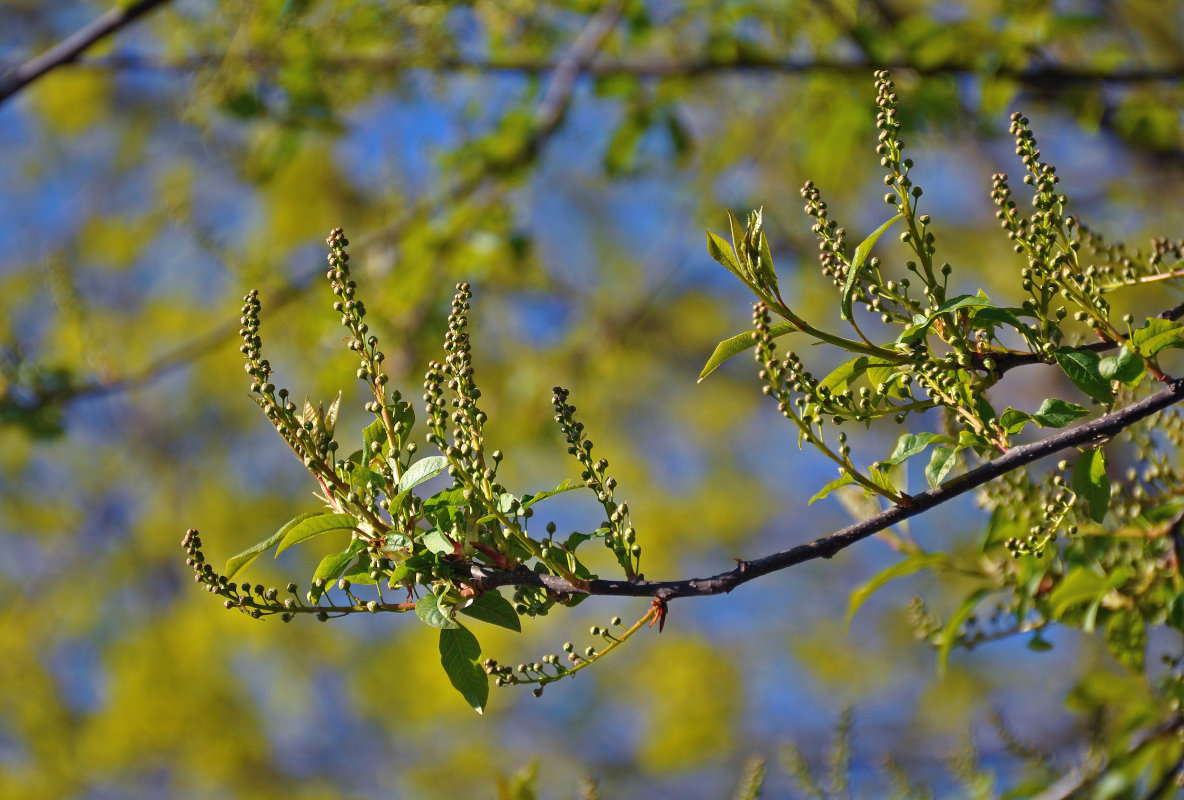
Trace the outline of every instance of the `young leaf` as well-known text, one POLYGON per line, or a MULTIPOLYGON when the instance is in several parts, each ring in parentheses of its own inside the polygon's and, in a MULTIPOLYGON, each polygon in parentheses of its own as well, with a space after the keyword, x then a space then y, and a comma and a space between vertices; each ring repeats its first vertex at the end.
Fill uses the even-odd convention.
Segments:
POLYGON ((1076 567, 1065 576, 1051 593, 1047 601, 1055 619, 1059 618, 1069 609, 1098 598, 1106 591, 1104 578, 1092 569, 1087 567, 1076 567))
POLYGON ((942 482, 956 463, 957 447, 939 446, 934 448, 925 471, 926 480, 932 488, 937 488, 942 482))
POLYGON ((521 626, 519 617, 512 604, 496 591, 489 591, 475 599, 472 604, 459 609, 460 612, 479 620, 506 628, 521 633, 521 626))
POLYGON ((942 633, 938 654, 938 674, 944 674, 946 670, 950 651, 957 638, 959 631, 981 601, 983 597, 990 593, 990 588, 984 588, 976 591, 963 602, 949 619, 942 633))
POLYGON ((387 441, 387 432, 383 420, 379 418, 370 423, 363 431, 363 444, 361 464, 368 467, 373 459, 381 454, 381 445, 387 441), (378 450, 373 449, 374 444, 380 445, 378 450))
POLYGON ((433 529, 423 534, 421 542, 425 548, 434 553, 441 554, 449 554, 455 551, 455 546, 453 542, 445 536, 437 529, 433 529))
POLYGON ((1128 344, 1146 357, 1152 357, 1165 348, 1174 347, 1184 347, 1184 323, 1156 318, 1151 318, 1144 327, 1133 331, 1128 344))
POLYGON ((868 356, 859 356, 853 359, 843 363, 824 378, 819 385, 828 389, 833 393, 841 393, 845 391, 860 377, 868 370, 868 356))
POLYGON ((328 555, 323 558, 313 574, 311 591, 315 600, 321 596, 324 590, 316 587, 317 579, 324 579, 326 586, 333 583, 340 577, 351 560, 355 558, 356 554, 352 547, 341 553, 336 553, 328 555))
POLYGON ((901 436, 889 458, 878 463, 882 465, 897 465, 922 452, 931 444, 936 442, 946 445, 954 445, 954 439, 950 436, 932 433, 922 433, 918 434, 906 433, 901 436))
POLYGON ((380 488, 386 484, 382 476, 364 467, 357 464, 348 464, 346 470, 346 477, 349 484, 354 487, 363 488, 373 484, 380 488))
POLYGON ((438 598, 432 594, 426 594, 417 601, 415 609, 417 615, 423 622, 431 627, 443 629, 450 629, 460 627, 457 623, 440 609, 438 598))
POLYGON ((489 690, 488 677, 480 663, 480 646, 474 635, 464 627, 458 626, 441 630, 439 645, 442 665, 453 687, 457 689, 478 714, 482 714, 487 703, 489 690))
POLYGON ((1145 372, 1145 367, 1143 358, 1123 345, 1116 355, 1102 358, 1099 364, 1099 373, 1108 380, 1117 380, 1129 386, 1136 384, 1145 372))
MULTIPOLYGON (((720 342, 717 346, 698 377, 700 382, 710 374, 721 364, 730 358, 755 346, 754 331, 747 331, 720 342)), ((770 335, 775 338, 799 330, 792 323, 784 322, 770 326, 770 335)))
POLYGON ((584 488, 584 483, 575 481, 572 479, 564 479, 555 489, 541 491, 535 494, 528 494, 523 496, 521 507, 524 509, 553 496, 566 492, 584 488))
POLYGON ((841 487, 853 484, 855 481, 848 472, 843 472, 840 476, 827 484, 808 500, 808 505, 827 496, 835 490, 841 487))
POLYGON ((1092 351, 1083 351, 1068 347, 1064 347, 1057 350, 1055 354, 1056 361, 1072 382, 1087 395, 1101 403, 1108 404, 1113 400, 1110 382, 1101 375, 1099 368, 1100 356, 1092 351))
POLYGON ((1119 610, 1112 615, 1106 627, 1106 640, 1108 648, 1120 663, 1132 670, 1141 673, 1144 668, 1144 656, 1147 642, 1146 625, 1142 615, 1134 610, 1119 610))
POLYGON ((947 559, 944 553, 920 553, 911 556, 900 562, 878 573, 861 586, 851 592, 844 624, 848 628, 856 612, 872 594, 893 579, 907 575, 945 563, 947 559))
POLYGON ((1056 398, 1050 398, 1043 401, 1041 405, 1032 417, 1041 427, 1056 428, 1064 427, 1074 421, 1088 415, 1089 411, 1084 407, 1056 398))
POLYGON ((711 257, 720 264, 725 267, 746 284, 750 283, 747 277, 743 274, 732 250, 725 240, 710 231, 706 231, 708 252, 711 257))
POLYGON ((1072 488, 1075 493, 1086 500, 1090 517, 1094 522, 1101 523, 1106 515, 1110 503, 1111 487, 1106 471, 1105 451, 1099 447, 1080 454, 1074 465, 1072 479, 1072 488))
POLYGON ((1025 412, 1009 407, 999 416, 999 423, 1009 435, 1014 435, 1022 431, 1026 424, 1034 420, 1034 416, 1025 412))
POLYGON ((843 290, 841 306, 841 319, 846 320, 851 320, 851 308, 854 291, 859 275, 872 248, 881 235, 887 231, 893 224, 902 218, 902 214, 898 213, 885 222, 874 231, 862 242, 858 245, 849 266, 846 282, 843 290))
POLYGON ((412 463, 402 475, 398 484, 398 489, 400 493, 408 490, 443 473, 448 468, 448 460, 443 456, 431 456, 412 463))
POLYGON ((226 578, 231 577, 273 546, 282 540, 290 530, 303 521, 320 514, 320 512, 305 512, 293 518, 267 539, 232 557, 227 561, 224 571, 226 578))
POLYGON ((321 534, 339 530, 358 530, 359 522, 356 518, 349 514, 317 514, 301 521, 290 529, 283 538, 276 550, 276 557, 289 547, 321 534))

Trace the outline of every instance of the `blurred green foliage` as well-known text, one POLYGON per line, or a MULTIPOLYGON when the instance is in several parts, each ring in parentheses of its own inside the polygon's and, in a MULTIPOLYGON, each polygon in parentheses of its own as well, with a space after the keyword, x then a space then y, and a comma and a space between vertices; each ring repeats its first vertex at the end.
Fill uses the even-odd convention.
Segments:
MULTIPOLYGON (((342 223, 352 230, 354 263, 398 383, 414 387, 437 348, 453 283, 471 280, 482 298, 473 322, 491 442, 514 454, 514 482, 533 491, 568 469, 549 411, 550 386, 568 385, 627 492, 651 577, 684 577, 812 538, 845 520, 839 504, 804 506, 826 465, 799 452, 761 400, 743 358, 697 387, 694 379, 719 338, 746 325, 745 295, 701 251, 702 229, 723 227, 723 209, 764 207, 784 293, 823 322, 840 318, 829 280, 818 274, 797 189, 810 178, 860 231, 880 223, 870 70, 891 66, 901 90, 901 114, 946 257, 998 300, 1016 280, 988 200, 991 173, 1011 166, 1006 112, 1028 113, 1085 220, 1133 242, 1184 230, 1180 207, 1183 10, 1177 3, 911 2, 628 3, 548 125, 541 114, 553 71, 599 8, 594 3, 172 2, 0 107, 0 654, 0 796, 531 796, 594 796, 580 776, 593 775, 602 795, 722 796, 733 791, 752 752, 776 762, 778 743, 796 739, 806 760, 820 758, 837 709, 853 701, 857 784, 890 752, 908 774, 940 787, 975 779, 969 755, 956 782, 941 763, 950 733, 971 727, 994 787, 1036 786, 985 717, 999 705, 1025 740, 1037 740, 1069 769, 1089 742, 1113 769, 1105 797, 1147 796, 1171 769, 1175 730, 1147 732, 1165 705, 1153 690, 1161 655, 1178 642, 1149 641, 1146 674, 1113 658, 1105 643, 1130 631, 1051 634, 1049 654, 1002 642, 955 655, 941 680, 889 589, 842 634, 848 591, 892 557, 876 544, 754 584, 729 597, 681 603, 665 629, 541 700, 517 696, 477 723, 440 672, 433 633, 390 617, 334 626, 266 624, 223 612, 190 584, 176 545, 186 526, 201 528, 208 551, 229 555, 253 543, 310 501, 302 473, 246 396, 233 315, 246 288, 259 285, 283 383, 321 398, 352 382, 338 329, 315 291, 323 232, 342 223)), ((0 1, 0 60, 13 66, 83 25, 102 7, 0 1)), ((912 525, 917 539, 974 558, 989 520, 966 506, 912 525)), ((482 643, 525 659, 557 648, 571 620, 521 637, 491 628, 482 643)), ((942 615, 952 612, 972 582, 954 575, 913 580, 942 615)), ((297 551, 258 565, 264 583, 310 574, 315 562, 297 551)), ((638 603, 597 601, 578 608, 591 621, 641 610, 638 603)), ((1063 385, 1031 380, 1009 388, 1032 408, 1063 385)), ((594 509, 575 503, 556 514, 560 527, 577 528, 594 509)), ((787 772, 770 768, 765 790, 789 793, 787 772)), ((1158 313, 1163 295, 1131 312, 1158 313)))

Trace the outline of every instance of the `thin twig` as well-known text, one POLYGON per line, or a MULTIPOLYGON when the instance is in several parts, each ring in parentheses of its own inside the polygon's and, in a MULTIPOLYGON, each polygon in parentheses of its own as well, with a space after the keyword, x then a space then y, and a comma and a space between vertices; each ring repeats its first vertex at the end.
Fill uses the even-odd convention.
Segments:
POLYGON ((667 581, 625 580, 592 580, 584 587, 576 587, 559 577, 535 573, 523 568, 510 572, 497 572, 478 564, 467 564, 469 575, 487 588, 509 585, 542 587, 557 593, 626 596, 649 596, 667 600, 681 597, 714 595, 727 592, 756 578, 811 560, 831 557, 855 543, 961 495, 1020 467, 1070 448, 1106 440, 1135 423, 1184 399, 1184 380, 1175 380, 1159 392, 1093 421, 1034 443, 1015 447, 999 457, 947 482, 941 486, 913 496, 909 505, 896 505, 860 522, 802 545, 750 561, 742 561, 735 569, 705 578, 667 581))
POLYGON ((40 55, 4 74, 0 79, 0 105, 34 81, 56 68, 74 61, 88 49, 103 39, 131 23, 142 15, 169 0, 141 0, 123 8, 114 8, 40 55))

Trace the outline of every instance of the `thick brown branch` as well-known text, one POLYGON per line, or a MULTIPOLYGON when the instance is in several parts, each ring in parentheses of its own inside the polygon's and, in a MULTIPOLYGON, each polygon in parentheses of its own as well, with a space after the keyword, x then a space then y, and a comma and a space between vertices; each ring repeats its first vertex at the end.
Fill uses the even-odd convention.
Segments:
POLYGON ((103 39, 129 24, 145 13, 169 0, 141 0, 123 8, 114 8, 76 32, 42 54, 17 67, 0 77, 0 104, 5 101, 31 83, 55 68, 73 62, 88 49, 103 39))
POLYGON ((1137 422, 1184 399, 1184 380, 1176 380, 1159 392, 1098 419, 1031 444, 1015 447, 1003 455, 943 484, 939 487, 914 496, 910 504, 894 506, 851 526, 801 545, 751 561, 742 561, 735 569, 704 578, 668 581, 593 580, 584 588, 578 588, 559 577, 539 574, 521 568, 513 573, 497 572, 476 564, 468 565, 469 575, 487 588, 508 585, 544 587, 558 593, 627 596, 649 596, 667 600, 681 597, 713 595, 727 592, 756 578, 817 558, 829 558, 855 543, 968 492, 1020 467, 1070 448, 1104 441, 1137 422))

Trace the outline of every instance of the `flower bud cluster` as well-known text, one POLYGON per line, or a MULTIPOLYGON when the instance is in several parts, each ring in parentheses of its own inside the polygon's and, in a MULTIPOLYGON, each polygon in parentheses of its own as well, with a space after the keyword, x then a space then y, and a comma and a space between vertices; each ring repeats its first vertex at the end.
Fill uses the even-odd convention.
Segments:
POLYGON ((258 290, 252 289, 244 298, 239 332, 243 342, 240 348, 246 359, 246 371, 251 378, 251 390, 264 414, 309 470, 320 477, 332 471, 326 462, 337 446, 332 437, 337 405, 333 404, 327 415, 324 409, 318 412, 306 401, 304 414, 298 414, 296 404, 289 400, 288 389, 277 389, 271 381, 272 368, 268 360, 262 358, 259 314, 261 307, 258 290))
POLYGON ((287 585, 285 592, 288 596, 281 599, 279 590, 275 588, 265 588, 261 583, 253 587, 247 583, 239 584, 218 573, 204 557, 199 533, 191 528, 186 533, 181 543, 187 554, 186 564, 193 569, 195 582, 202 584, 206 591, 224 598, 224 607, 229 610, 236 609, 255 619, 278 614, 284 622, 290 621, 294 613, 308 610, 296 595, 297 587, 293 582, 287 585))
POLYGON ((606 546, 612 551, 630 579, 638 577, 640 567, 641 547, 637 542, 636 532, 632 526, 627 502, 616 502, 614 491, 618 481, 607 472, 609 463, 607 458, 592 459, 593 442, 584 435, 584 425, 575 419, 575 406, 568 403, 569 391, 561 387, 554 387, 552 400, 556 419, 565 435, 569 454, 573 455, 583 468, 581 477, 588 489, 595 493, 607 516, 607 520, 601 525, 606 546))
POLYGON ((815 221, 811 229, 819 241, 819 258, 822 274, 830 279, 837 288, 843 288, 847 275, 847 260, 848 256, 845 239, 846 230, 838 226, 837 222, 830 218, 826 203, 821 198, 821 193, 812 180, 807 180, 799 192, 805 202, 804 211, 815 221))

